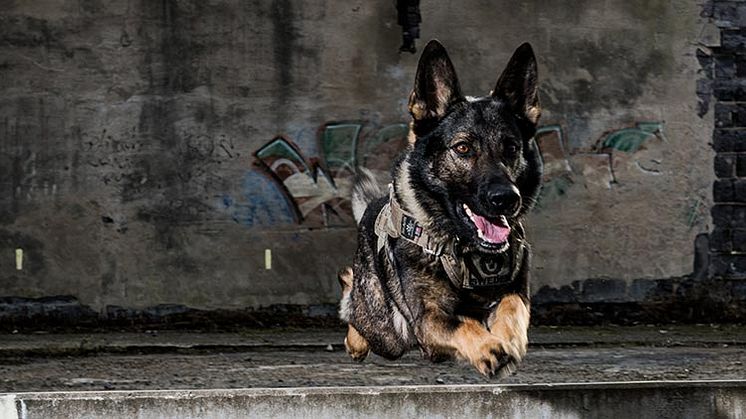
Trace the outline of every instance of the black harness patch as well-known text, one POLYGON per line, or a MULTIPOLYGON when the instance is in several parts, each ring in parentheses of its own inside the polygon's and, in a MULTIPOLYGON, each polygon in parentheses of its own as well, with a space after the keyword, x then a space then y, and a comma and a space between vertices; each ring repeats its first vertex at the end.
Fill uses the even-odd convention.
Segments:
POLYGON ((403 215, 401 223, 400 235, 410 240, 415 240, 422 235, 422 228, 415 219, 407 215, 403 215))
POLYGON ((504 285, 510 283, 513 278, 513 259, 512 255, 514 252, 511 251, 499 254, 471 253, 463 255, 464 260, 467 270, 466 275, 467 279, 466 287, 486 287, 504 285))

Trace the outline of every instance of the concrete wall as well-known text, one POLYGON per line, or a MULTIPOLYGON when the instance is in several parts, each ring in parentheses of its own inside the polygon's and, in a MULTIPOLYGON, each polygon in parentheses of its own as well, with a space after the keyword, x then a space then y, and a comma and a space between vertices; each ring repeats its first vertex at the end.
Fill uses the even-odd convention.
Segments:
POLYGON ((573 419, 590 417, 597 418, 611 418, 628 417, 631 411, 638 418, 700 418, 707 417, 741 419, 746 418, 746 384, 737 381, 697 381, 513 385, 407 386, 218 390, 77 392, 0 394, 0 419, 70 418, 212 418, 445 418, 449 417, 573 419))
MULTIPOLYGON (((229 1, 0 0, 0 296, 34 297, 72 295, 97 312, 112 306, 139 308, 168 303, 206 309, 230 309, 275 304, 333 303, 339 296, 334 273, 349 261, 355 241, 348 200, 350 166, 356 162, 384 171, 400 144, 417 56, 396 53, 401 40, 393 3, 333 0, 310 2, 283 0, 229 1)), ((691 273, 695 235, 708 230, 713 153, 709 145, 713 113, 697 107, 696 83, 699 68, 694 47, 708 33, 697 3, 688 1, 468 1, 422 3, 422 40, 438 37, 448 48, 467 94, 486 94, 517 44, 530 40, 538 54, 545 111, 538 139, 547 165, 547 185, 528 229, 536 251, 533 287, 551 301, 553 291, 581 292, 601 279, 601 295, 629 295, 635 280, 679 277, 691 273)))

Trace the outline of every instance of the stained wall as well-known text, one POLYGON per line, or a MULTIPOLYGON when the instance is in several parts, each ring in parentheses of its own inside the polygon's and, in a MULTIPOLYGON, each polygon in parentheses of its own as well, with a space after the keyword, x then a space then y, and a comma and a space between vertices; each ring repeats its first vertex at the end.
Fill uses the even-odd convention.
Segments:
MULTIPOLYGON (((384 172, 400 147, 407 118, 406 103, 418 56, 398 53, 401 36, 392 2, 338 1, 211 1, 1 0, 0 9, 0 296, 34 298, 69 294, 97 312, 112 307, 140 308, 169 303, 204 309, 231 309, 282 304, 334 303, 339 294, 334 273, 349 262, 356 243, 349 202, 351 169, 356 163, 384 172)), ((528 229, 535 250, 533 288, 546 298, 596 283, 602 295, 627 295, 637 281, 682 277, 692 272, 695 236, 709 230, 713 152, 709 144, 713 127, 712 110, 697 101, 697 81, 701 76, 695 48, 711 32, 698 4, 686 1, 468 1, 422 3, 422 41, 436 37, 447 46, 467 94, 487 94, 516 45, 529 40, 538 55, 544 113, 538 139, 547 168, 545 189, 528 229)))

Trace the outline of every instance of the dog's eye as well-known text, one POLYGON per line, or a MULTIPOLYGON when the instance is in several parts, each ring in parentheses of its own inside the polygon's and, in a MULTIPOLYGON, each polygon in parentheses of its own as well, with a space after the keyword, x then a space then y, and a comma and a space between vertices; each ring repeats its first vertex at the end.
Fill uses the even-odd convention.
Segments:
POLYGON ((464 142, 463 142, 456 144, 453 148, 458 154, 462 155, 466 155, 470 153, 471 149, 470 145, 464 142))

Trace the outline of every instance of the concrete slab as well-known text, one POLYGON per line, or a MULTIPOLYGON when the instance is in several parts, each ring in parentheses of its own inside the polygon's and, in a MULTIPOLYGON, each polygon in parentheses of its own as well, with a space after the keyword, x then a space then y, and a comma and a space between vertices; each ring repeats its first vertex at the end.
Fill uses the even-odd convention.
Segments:
MULTIPOLYGON (((323 349, 331 345, 336 349, 342 349, 342 342, 346 329, 339 328, 274 329, 246 329, 240 332, 226 333, 207 333, 196 331, 153 330, 142 333, 124 332, 90 333, 32 333, 0 334, 0 356, 35 356, 80 355, 96 353, 146 353, 216 351, 247 351, 265 348, 288 349, 323 349)), ((529 331, 530 345, 537 347, 628 345, 667 346, 679 346, 746 345, 746 325, 642 325, 638 326, 557 327, 551 326, 531 327, 529 331)))
POLYGON ((633 417, 637 419, 656 418, 746 418, 746 381, 662 381, 652 382, 510 385, 351 387, 170 391, 36 393, 0 394, 0 417, 4 419, 63 418, 208 418, 402 418, 443 418, 447 417, 492 418, 579 418, 583 417, 604 418, 633 417))
POLYGON ((700 326, 662 326, 571 328, 532 327, 530 352, 516 374, 501 381, 485 379, 463 362, 454 361, 432 364, 414 350, 395 362, 372 355, 362 363, 353 362, 341 348, 343 330, 335 329, 279 330, 275 329, 247 330, 241 333, 189 333, 170 331, 139 333, 0 335, 0 392, 103 390, 147 390, 270 387, 368 386, 389 385, 529 384, 561 382, 746 379, 746 330, 743 326, 704 325, 700 326))

